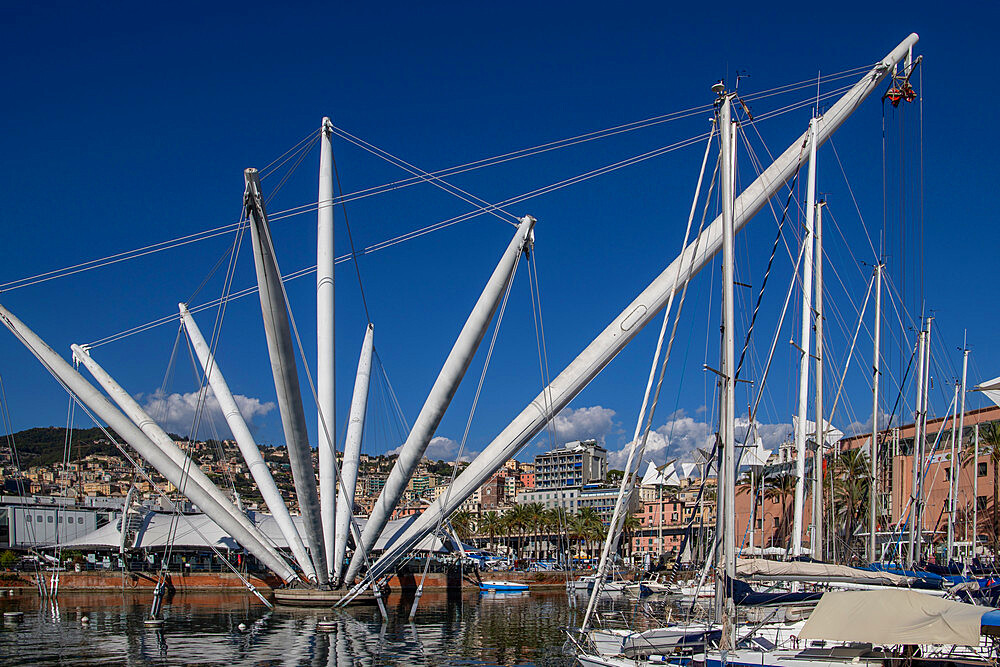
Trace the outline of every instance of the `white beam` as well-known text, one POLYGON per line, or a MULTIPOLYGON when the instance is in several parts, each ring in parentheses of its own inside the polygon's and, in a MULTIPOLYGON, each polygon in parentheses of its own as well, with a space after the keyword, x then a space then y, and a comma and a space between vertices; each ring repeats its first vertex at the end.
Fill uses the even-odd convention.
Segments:
POLYGON ((146 436, 136 424, 109 402, 107 398, 29 328, 4 307, 0 305, 0 320, 64 386, 126 442, 145 460, 249 552, 286 582, 298 581, 297 573, 283 560, 274 556, 272 551, 230 514, 210 493, 194 482, 192 476, 146 436))
POLYGON ((277 398, 289 460, 307 544, 319 584, 324 585, 329 581, 314 468, 303 406, 283 284, 272 244, 269 226, 257 169, 245 169, 246 190, 244 200, 249 219, 262 315, 277 398))
POLYGON ((333 581, 339 581, 343 568, 347 541, 354 505, 355 490, 357 479, 370 383, 373 346, 373 324, 368 324, 359 360, 354 389, 348 426, 344 446, 344 457, 341 469, 341 487, 336 512, 336 540, 333 564, 333 581))
POLYGON ((333 577, 335 528, 336 484, 334 461, 336 454, 335 432, 336 427, 335 350, 335 303, 333 193, 332 146, 331 142, 332 126, 329 118, 324 117, 321 130, 317 230, 317 355, 316 359, 317 427, 320 511, 328 574, 333 577))
MULTIPOLYGON (((721 248, 722 217, 715 220, 630 304, 620 313, 576 359, 499 434, 455 481, 451 491, 437 500, 400 536, 374 565, 368 577, 380 577, 410 548, 434 529, 439 514, 449 515, 471 496, 477 488, 528 442, 595 377, 662 308, 674 290, 680 288, 715 256, 721 248)), ((740 195, 735 204, 735 229, 740 230, 802 165, 802 148, 808 145, 809 134, 801 136, 740 195)), ((822 144, 880 84, 918 38, 916 34, 911 34, 867 74, 818 120, 816 142, 822 144)), ((356 586, 351 593, 363 591, 363 586, 356 586)))
POLYGON ((242 415, 219 366, 196 322, 183 302, 179 307, 180 317, 210 386, 250 472, 267 507, 274 518, 298 565, 309 580, 316 581, 316 574, 301 537, 294 524, 280 491, 277 487, 272 476, 242 415))
POLYGON ((346 582, 352 582, 363 564, 362 552, 370 553, 372 547, 387 523, 433 436, 473 357, 512 278, 520 253, 531 246, 535 218, 525 215, 469 316, 441 369, 413 425, 365 526, 362 535, 363 549, 356 549, 345 577, 346 582))

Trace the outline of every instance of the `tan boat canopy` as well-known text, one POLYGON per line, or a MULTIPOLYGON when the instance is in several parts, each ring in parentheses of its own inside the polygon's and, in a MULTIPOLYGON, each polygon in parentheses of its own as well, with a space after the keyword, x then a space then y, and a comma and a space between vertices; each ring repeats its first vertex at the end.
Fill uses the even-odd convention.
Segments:
POLYGON ((979 646, 982 616, 991 608, 946 600, 911 590, 892 590, 832 592, 824 594, 799 634, 801 639, 820 639, 838 641, 867 642, 880 645, 897 644, 953 644, 969 646, 979 646))
POLYGON ((908 586, 913 582, 913 578, 885 572, 872 571, 832 564, 794 561, 784 562, 762 559, 738 559, 736 573, 739 578, 759 580, 799 580, 808 581, 853 583, 892 586, 908 586))

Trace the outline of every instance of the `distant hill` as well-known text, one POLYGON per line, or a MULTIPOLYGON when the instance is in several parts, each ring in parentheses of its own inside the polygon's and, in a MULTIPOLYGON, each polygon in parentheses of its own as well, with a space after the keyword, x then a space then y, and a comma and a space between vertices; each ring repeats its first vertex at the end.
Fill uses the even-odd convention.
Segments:
MULTIPOLYGON (((12 437, 19 457, 19 462, 22 470, 39 465, 47 465, 63 460, 67 429, 60 427, 38 427, 25 430, 9 435, 0 436, 0 446, 6 446, 12 437)), ((81 459, 91 454, 119 455, 119 450, 106 437, 102 429, 96 428, 73 430, 70 461, 81 459)))

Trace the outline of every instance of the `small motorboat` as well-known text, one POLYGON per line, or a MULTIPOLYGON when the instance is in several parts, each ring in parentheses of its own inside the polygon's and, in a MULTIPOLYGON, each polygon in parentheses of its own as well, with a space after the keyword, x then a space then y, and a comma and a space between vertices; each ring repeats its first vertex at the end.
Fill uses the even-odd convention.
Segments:
POLYGON ((480 584, 480 590, 486 592, 526 592, 530 589, 527 584, 523 583, 504 581, 482 581, 480 584))

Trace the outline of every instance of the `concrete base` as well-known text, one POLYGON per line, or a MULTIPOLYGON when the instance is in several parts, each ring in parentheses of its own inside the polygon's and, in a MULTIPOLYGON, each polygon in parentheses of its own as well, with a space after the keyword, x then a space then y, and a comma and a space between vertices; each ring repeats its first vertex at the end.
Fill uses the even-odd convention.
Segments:
MULTIPOLYGON (((273 591, 275 602, 280 605, 303 607, 316 607, 323 608, 332 607, 348 594, 349 588, 343 588, 334 590, 302 589, 292 588, 294 589, 277 589, 273 591)), ((376 601, 373 594, 369 589, 351 601, 347 606, 368 605, 374 605, 376 601)))

